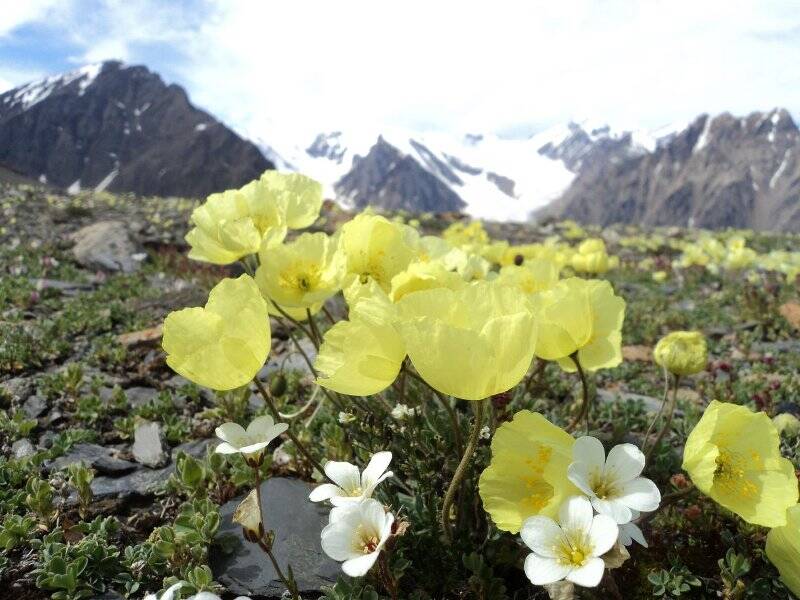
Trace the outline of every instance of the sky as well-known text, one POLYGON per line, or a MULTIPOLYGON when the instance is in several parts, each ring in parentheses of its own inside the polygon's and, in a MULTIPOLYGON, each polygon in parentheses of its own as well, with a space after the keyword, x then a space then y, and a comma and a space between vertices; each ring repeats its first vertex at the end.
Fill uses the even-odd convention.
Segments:
POLYGON ((800 115, 800 0, 584 0, 452 2, 448 0, 363 1, 171 0, 0 0, 0 90, 107 58, 146 66, 187 89, 192 101, 248 136, 264 136, 338 130, 395 128, 456 133, 487 132, 517 137, 572 120, 603 122, 620 129, 654 129, 687 122, 703 112, 744 114, 780 106, 800 115))

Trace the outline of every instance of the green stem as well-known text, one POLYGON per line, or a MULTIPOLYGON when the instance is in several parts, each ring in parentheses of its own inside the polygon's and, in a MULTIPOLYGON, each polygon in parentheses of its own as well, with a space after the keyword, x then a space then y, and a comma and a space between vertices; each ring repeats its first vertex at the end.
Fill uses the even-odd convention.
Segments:
POLYGON ((680 377, 676 374, 673 379, 673 391, 666 418, 664 423, 652 446, 645 455, 645 461, 648 462, 652 454, 669 430, 670 428, 677 402, 677 394, 680 377))
MULTIPOLYGON (((291 423, 286 431, 287 435, 294 444, 298 450, 302 453, 312 466, 316 468, 329 482, 335 484, 326 474, 322 466, 299 440, 294 434, 291 429, 291 423)), ((268 408, 277 423, 281 420, 280 415, 268 391, 259 380, 256 376, 253 380, 259 392, 264 399, 268 408)))
POLYGON ((316 321, 309 308, 306 309, 307 319, 308 324, 309 322, 311 332, 314 336, 314 342, 318 350, 322 340, 322 337, 317 326, 316 321))
POLYGON ((669 384, 670 382, 668 369, 667 371, 666 366, 663 370, 664 378, 664 387, 660 409, 655 416, 644 436, 640 450, 644 452, 650 437, 657 423, 660 419, 668 402, 669 384))
POLYGON ((404 362, 403 371, 427 387, 433 394, 446 410, 450 419, 457 451, 459 456, 463 454, 463 442, 460 428, 457 416, 453 408, 447 399, 431 386, 415 372, 411 371, 404 362))
POLYGON ((582 385, 582 403, 578 413, 571 423, 567 426, 566 431, 571 432, 575 430, 580 422, 585 418, 586 422, 586 433, 589 434, 589 418, 590 400, 589 389, 586 375, 579 361, 577 351, 569 356, 575 365, 582 385))
POLYGON ((450 512, 456 494, 466 474, 471 459, 476 449, 480 432, 486 400, 481 400, 475 402, 475 419, 466 449, 455 472, 447 490, 442 504, 441 525, 447 541, 452 543, 452 534, 450 520, 450 512))
MULTIPOLYGON (((296 349, 301 355, 306 363, 315 379, 318 379, 318 373, 314 367, 313 363, 290 329, 288 333, 296 349)), ((343 405, 338 399, 334 397, 330 390, 321 386, 318 387, 321 387, 325 395, 334 405, 339 410, 343 410, 343 405)))

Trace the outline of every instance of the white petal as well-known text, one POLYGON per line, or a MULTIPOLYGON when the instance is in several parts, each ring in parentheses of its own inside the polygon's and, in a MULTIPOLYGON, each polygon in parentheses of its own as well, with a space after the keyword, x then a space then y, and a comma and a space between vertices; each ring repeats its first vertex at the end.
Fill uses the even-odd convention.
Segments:
POLYGON ((533 585, 544 585, 556 582, 564 579, 571 572, 572 567, 564 564, 553 558, 537 556, 534 552, 526 557, 524 565, 524 572, 533 585))
POLYGON ((573 462, 585 463, 590 471, 595 470, 601 472, 606 461, 606 457, 604 448, 601 442, 596 438, 589 436, 584 436, 577 439, 573 446, 573 462))
MULTIPOLYGON (((357 496, 341 495, 334 496, 329 499, 331 503, 334 507, 339 507, 351 505, 358 506, 364 498, 363 494, 357 496)), ((343 494, 347 494, 347 492, 343 490, 343 494)))
POLYGON ((345 521, 355 530, 361 523, 361 519, 360 504, 351 502, 340 506, 334 506, 329 513, 329 524, 338 521, 345 521))
POLYGON ((372 487, 374 490, 374 485, 377 485, 377 481, 384 473, 387 469, 392 459, 392 453, 388 451, 383 451, 377 453, 372 456, 367 466, 364 470, 361 479, 361 484, 364 489, 372 487))
POLYGON ((383 530, 386 520, 387 514, 383 506, 379 501, 372 499, 365 499, 360 506, 362 523, 363 522, 365 527, 372 530, 378 534, 383 530))
POLYGON ((590 497, 594 496, 594 492, 591 486, 593 468, 586 463, 580 462, 574 462, 569 465, 567 473, 570 481, 584 493, 590 497))
POLYGON ((336 521, 324 527, 321 533, 321 546, 324 552, 332 559, 338 561, 348 560, 361 554, 355 550, 355 531, 350 525, 343 521, 336 521))
POLYGON ((318 502, 327 500, 333 497, 344 493, 339 487, 333 484, 325 483, 327 484, 322 484, 313 489, 309 495, 309 500, 313 502, 318 502))
POLYGON ((651 480, 642 477, 638 477, 630 481, 625 483, 618 498, 619 501, 623 502, 632 509, 643 512, 648 512, 657 509, 661 500, 661 494, 657 487, 651 480))
POLYGON ((178 582, 169 587, 164 593, 161 597, 161 600, 172 600, 173 597, 176 591, 181 588, 185 584, 182 582, 178 582))
POLYGON ((268 445, 270 441, 263 441, 247 445, 239 448, 239 451, 243 454, 255 454, 260 452, 265 449, 268 445))
POLYGON ((392 533, 392 530, 395 519, 394 515, 391 513, 386 513, 383 528, 380 532, 380 538, 379 543, 377 547, 378 550, 382 549, 385 544, 388 540, 392 533))
POLYGON ((252 436, 259 438, 266 434, 271 430, 275 423, 272 417, 267 415, 263 415, 254 419, 246 428, 246 433, 252 436))
POLYGON ((221 425, 215 429, 215 435, 220 439, 229 443, 234 446, 238 446, 241 441, 246 437, 246 432, 238 423, 228 422, 221 425))
POLYGON ((187 600, 221 600, 221 598, 215 594, 208 592, 203 591, 199 593, 188 598, 187 600))
POLYGON ((604 515, 596 515, 593 519, 591 527, 588 536, 588 540, 592 547, 592 556, 601 556, 611 549, 616 542, 619 532, 619 528, 616 522, 612 519, 604 515))
POLYGON ((215 452, 223 454, 234 454, 239 452, 239 448, 235 447, 230 444, 226 442, 222 442, 215 447, 215 452))
POLYGON ((325 464, 324 469, 325 473, 331 480, 342 488, 347 493, 360 487, 361 479, 358 467, 348 462, 330 461, 325 464))
POLYGON ((631 480, 639 476, 643 471, 645 464, 645 456, 635 445, 628 443, 614 446, 610 451, 605 466, 604 475, 614 481, 620 483, 631 480))
POLYGON ((632 518, 632 512, 626 503, 617 498, 611 500, 607 500, 596 498, 592 498, 591 504, 599 514, 607 516, 611 518, 617 523, 628 523, 632 518))
POLYGON ((586 561, 584 565, 571 571, 566 577, 567 580, 584 587, 596 587, 602 579, 604 572, 605 564, 603 560, 599 558, 591 558, 586 561))
POLYGON ((588 499, 582 496, 572 496, 563 502, 559 510, 559 521, 562 529, 569 535, 579 532, 587 532, 591 526, 594 513, 592 505, 588 499))
POLYGON ((523 523, 520 531, 520 535, 524 543, 534 552, 541 557, 553 558, 557 556, 555 550, 563 538, 563 532, 560 526, 556 522, 549 518, 541 515, 537 515, 528 518, 523 523))
POLYGON ((372 481, 368 486, 363 488, 364 490, 364 494, 366 497, 370 497, 378 485, 383 481, 393 476, 393 472, 387 471, 378 478, 372 481))
POLYGON ((623 540, 623 535, 625 540, 622 544, 629 546, 634 540, 643 547, 648 548, 648 544, 640 528, 635 523, 628 523, 620 526, 620 540, 623 540))
POLYGON ((342 569, 345 574, 351 577, 360 577, 366 575, 368 571, 372 568, 378 557, 380 551, 376 551, 371 553, 359 556, 346 561, 342 565, 342 569))

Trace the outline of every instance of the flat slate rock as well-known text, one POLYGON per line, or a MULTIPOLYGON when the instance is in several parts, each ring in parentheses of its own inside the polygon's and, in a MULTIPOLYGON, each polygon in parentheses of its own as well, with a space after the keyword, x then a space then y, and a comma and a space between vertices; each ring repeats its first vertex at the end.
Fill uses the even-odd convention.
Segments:
POLYGON ((74 463, 81 462, 94 469, 101 474, 115 476, 123 475, 137 469, 138 465, 132 462, 114 457, 114 449, 90 443, 75 444, 68 453, 44 464, 51 471, 61 470, 74 463))
MULTIPOLYGON (((285 569, 290 563, 301 593, 310 594, 318 593, 322 586, 333 585, 341 572, 340 565, 326 556, 321 549, 320 532, 328 521, 329 508, 308 501, 308 495, 312 486, 299 480, 287 478, 271 478, 262 484, 263 520, 266 528, 275 531, 274 553, 280 566, 285 569)), ((254 599, 280 599, 285 589, 266 555, 258 546, 243 540, 240 526, 232 522, 232 513, 245 496, 227 502, 221 509, 222 522, 219 534, 237 540, 230 544, 235 549, 227 555, 220 548, 213 546, 210 562, 215 578, 233 594, 250 596, 254 599)))
POLYGON ((138 270, 140 264, 136 257, 137 249, 129 235, 126 224, 121 221, 102 221, 84 227, 74 233, 72 238, 75 243, 73 253, 77 262, 88 268, 129 273, 138 270))

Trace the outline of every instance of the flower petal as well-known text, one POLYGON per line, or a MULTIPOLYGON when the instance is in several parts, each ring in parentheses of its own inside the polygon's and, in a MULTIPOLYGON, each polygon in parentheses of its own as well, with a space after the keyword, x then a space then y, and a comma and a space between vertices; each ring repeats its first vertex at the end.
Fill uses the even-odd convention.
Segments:
POLYGON ((326 484, 322 484, 314 488, 309 495, 309 500, 313 502, 320 502, 331 498, 338 495, 343 494, 343 491, 337 486, 333 484, 327 483, 326 484))
POLYGON ((623 544, 629 546, 634 540, 643 547, 648 548, 648 544, 641 529, 635 524, 631 522, 620 526, 620 541, 624 539, 623 544))
POLYGON ((584 565, 571 571, 566 577, 567 580, 583 587, 596 587, 602 579, 605 567, 604 561, 600 558, 592 558, 587 560, 584 565))
POLYGON ((524 565, 524 572, 533 585, 544 585, 556 582, 562 580, 570 574, 572 567, 563 564, 559 561, 553 558, 539 556, 535 553, 531 553, 526 557, 524 565))
POLYGON ((569 465, 567 472, 568 479, 585 494, 590 497, 594 496, 594 491, 592 488, 591 484, 593 468, 589 464, 581 462, 574 462, 569 465))
POLYGON ((367 466, 364 470, 361 477, 361 486, 363 489, 374 488, 377 484, 379 479, 387 469, 392 459, 392 453, 388 451, 378 452, 372 456, 367 466))
POLYGON ((588 531, 591 526, 594 513, 592 505, 588 499, 582 496, 571 496, 562 505, 559 510, 559 521, 562 529, 569 535, 576 533, 582 533, 588 531))
POLYGON ((563 532, 560 526, 553 520, 548 517, 537 515, 525 520, 520 531, 520 535, 524 543, 534 552, 540 556, 548 558, 555 558, 556 554, 555 550, 559 543, 563 538, 563 532))
POLYGON ((227 422, 216 428, 215 435, 220 439, 234 446, 238 447, 240 443, 246 436, 246 431, 239 424, 231 422, 227 422))
POLYGON ((656 485, 649 479, 642 477, 638 477, 630 481, 625 483, 618 499, 630 508, 643 512, 647 512, 655 510, 659 506, 661 499, 661 495, 656 485))
POLYGON ((611 500, 601 499, 594 497, 591 502, 593 507, 599 514, 607 516, 611 518, 617 523, 628 523, 632 518, 632 512, 627 503, 618 498, 611 500))
POLYGON ((239 453, 239 449, 226 442, 222 442, 215 447, 215 452, 223 454, 234 454, 239 453))
POLYGON ((360 487, 361 481, 360 473, 358 467, 350 463, 341 461, 330 461, 325 464, 324 469, 325 473, 332 481, 338 485, 347 493, 360 487))
POLYGON ((356 557, 346 561, 342 565, 342 569, 345 574, 351 577, 360 577, 366 575, 375 563, 379 555, 380 551, 374 551, 374 552, 356 557))
POLYGON ((600 556, 604 554, 613 547, 619 534, 619 529, 617 523, 612 519, 604 515, 596 515, 593 519, 588 535, 588 540, 592 547, 592 556, 600 556))
POLYGON ((321 546, 324 552, 332 559, 338 561, 348 560, 361 555, 356 551, 354 542, 355 530, 351 524, 344 520, 338 520, 329 524, 322 529, 321 536, 321 546))
POLYGON ((604 448, 601 442, 596 438, 589 436, 584 436, 577 439, 573 447, 573 461, 585 464, 591 473, 595 471, 602 472, 606 460, 606 456, 604 448))
POLYGON ((645 464, 645 456, 637 447, 630 443, 615 445, 609 452, 604 471, 605 478, 610 478, 617 482, 621 482, 629 481, 639 476, 643 471, 645 464))

